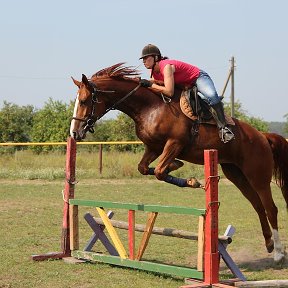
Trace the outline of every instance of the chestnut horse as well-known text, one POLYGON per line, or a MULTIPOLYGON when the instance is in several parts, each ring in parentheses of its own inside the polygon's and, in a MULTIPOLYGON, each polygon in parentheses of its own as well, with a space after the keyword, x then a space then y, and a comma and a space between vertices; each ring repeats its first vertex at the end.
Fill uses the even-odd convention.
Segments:
POLYGON ((140 86, 137 76, 137 70, 132 67, 126 67, 120 63, 95 73, 89 80, 82 74, 82 82, 72 79, 79 88, 75 104, 74 113, 71 123, 70 131, 71 137, 77 140, 83 139, 88 131, 93 132, 94 123, 113 108, 122 111, 134 120, 137 136, 145 144, 145 152, 138 166, 140 174, 146 175, 154 173, 157 178, 181 186, 192 186, 188 183, 174 181, 168 173, 176 167, 180 161, 174 159, 181 159, 193 163, 203 165, 203 149, 218 149, 218 160, 226 177, 235 184, 242 193, 250 202, 257 213, 260 221, 267 251, 272 252, 275 247, 274 260, 279 262, 285 259, 284 249, 281 243, 278 231, 277 215, 278 211, 272 197, 270 183, 273 175, 281 189, 288 209, 288 144, 282 136, 276 134, 262 133, 244 122, 233 118, 235 124, 232 128, 235 135, 235 139, 225 144, 220 141, 217 125, 201 124, 197 135, 190 132, 196 124, 181 112, 179 98, 181 93, 180 89, 175 89, 175 94, 170 101, 162 95, 155 94, 152 90, 140 86), (149 164, 159 157, 159 161, 155 169, 150 169, 149 164))

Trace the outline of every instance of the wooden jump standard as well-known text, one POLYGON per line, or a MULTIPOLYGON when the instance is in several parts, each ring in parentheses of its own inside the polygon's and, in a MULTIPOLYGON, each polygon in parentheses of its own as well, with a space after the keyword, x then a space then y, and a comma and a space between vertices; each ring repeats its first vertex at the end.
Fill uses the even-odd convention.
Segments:
POLYGON ((76 149, 76 142, 72 137, 68 137, 67 143, 66 158, 66 167, 65 174, 66 172, 65 187, 63 193, 63 201, 64 199, 63 215, 62 234, 61 241, 61 246, 62 252, 53 252, 45 254, 33 255, 31 256, 32 260, 37 261, 41 261, 51 259, 60 259, 71 256, 70 243, 70 234, 69 211, 69 199, 74 199, 75 181, 76 149))
MULTIPOLYGON (((76 148, 76 141, 69 137, 67 144, 66 167, 66 179, 64 193, 63 225, 61 242, 62 252, 54 252, 46 254, 32 256, 32 260, 39 261, 51 258, 62 258, 72 256, 78 258, 92 260, 127 267, 198 279, 199 283, 182 287, 232 287, 227 285, 219 283, 219 259, 218 226, 218 210, 219 206, 218 197, 218 158, 216 150, 207 150, 204 152, 205 166, 205 173, 206 209, 199 209, 187 207, 151 205, 101 201, 81 200, 74 199, 76 148), (162 264, 139 260, 141 259, 153 230, 154 223, 159 212, 179 214, 194 215, 199 216, 199 224, 198 247, 204 246, 204 254, 202 258, 204 262, 204 271, 193 269, 192 268, 162 264), (96 208, 113 242, 115 249, 119 256, 106 255, 79 250, 78 223, 78 205, 97 207, 96 208), (128 210, 129 258, 109 218, 105 213, 104 208, 119 208, 128 210), (136 256, 134 251, 135 235, 135 211, 144 211, 149 212, 148 220, 144 229, 142 240, 136 256)), ((225 249, 225 243, 221 250, 225 249)))

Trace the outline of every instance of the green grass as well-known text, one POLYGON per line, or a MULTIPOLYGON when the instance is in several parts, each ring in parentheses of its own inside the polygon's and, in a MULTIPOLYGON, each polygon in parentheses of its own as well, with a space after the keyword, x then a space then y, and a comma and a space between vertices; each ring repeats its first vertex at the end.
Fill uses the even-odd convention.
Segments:
MULTIPOLYGON (((104 264, 67 264, 62 261, 54 261, 34 262, 29 259, 31 255, 60 250, 63 201, 62 194, 65 184, 65 154, 54 153, 36 155, 28 151, 19 152, 14 155, 0 155, 0 217, 1 221, 0 238, 0 288, 29 287, 52 288, 65 287, 146 287, 178 287, 183 284, 183 279, 140 271, 114 267, 104 264)), ((138 203, 187 206, 198 208, 204 208, 205 195, 202 190, 181 189, 156 180, 151 176, 143 176, 138 173, 137 166, 142 154, 104 152, 103 157, 104 168, 101 176, 98 168, 99 162, 97 153, 80 152, 77 156, 77 182, 75 193, 76 198, 138 203)), ((249 203, 236 188, 221 177, 219 189, 219 199, 221 203, 219 211, 219 233, 223 234, 228 224, 236 226, 236 233, 228 251, 248 280, 286 279, 288 274, 288 261, 281 266, 274 264, 272 255, 266 252, 259 222, 254 211, 249 203)), ((191 241, 153 235, 144 256, 144 260, 195 266, 197 246, 191 241)), ((197 232, 197 217, 165 214, 159 213, 155 226, 161 227, 170 227, 197 232)), ((284 245, 288 245, 288 223, 284 200, 278 188, 272 184, 274 198, 279 210, 279 231, 284 245)), ((88 211, 97 216, 95 209, 81 206, 80 211, 80 245, 82 249, 91 235, 91 231, 82 216, 88 211)), ((196 176, 203 180, 203 167, 189 164, 173 174, 181 177, 196 176)), ((127 210, 116 209, 114 219, 127 221, 127 210)), ((136 212, 136 223, 145 223, 147 215, 143 212, 136 212)), ((228 269, 221 262, 221 278, 228 278, 232 276, 228 269)), ((127 233, 119 230, 119 235, 127 250, 127 233)), ((137 232, 136 248, 140 241, 141 234, 137 232)), ((101 245, 97 245, 95 250, 105 252, 101 245)))
MULTIPOLYGON (((38 155, 28 150, 23 151, 18 151, 14 154, 3 154, 0 158, 0 179, 45 179, 49 180, 62 179, 65 177, 65 154, 60 152, 53 152, 38 155)), ((144 177, 137 171, 137 166, 141 159, 143 153, 120 152, 108 151, 103 151, 102 163, 102 172, 100 175, 99 164, 99 155, 98 151, 93 152, 81 151, 77 153, 77 174, 80 179, 106 179, 129 178, 140 178, 144 177)), ((185 164, 179 171, 175 171, 173 175, 179 177, 202 176, 202 167, 185 162, 185 164)), ((156 166, 157 161, 151 165, 156 166)))
MULTIPOLYGON (((29 259, 30 255, 55 251, 60 251, 60 243, 63 201, 61 192, 64 187, 64 181, 22 180, 1 180, 0 193, 0 212, 1 224, 0 253, 2 260, 0 266, 0 287, 98 287, 178 287, 183 283, 183 279, 114 267, 104 264, 80 264, 75 265, 67 264, 62 261, 33 262, 29 259)), ((273 262, 272 255, 266 253, 258 221, 254 211, 240 193, 231 184, 220 184, 219 198, 221 202, 219 228, 221 235, 225 230, 228 224, 233 224, 237 230, 233 243, 229 247, 229 251, 244 274, 250 280, 273 279, 286 279, 288 274, 288 265, 276 266, 273 262)), ((78 178, 79 182, 76 187, 75 196, 82 199, 91 199, 153 204, 174 205, 188 206, 202 208, 204 204, 204 194, 202 190, 181 189, 158 181, 141 179, 85 180, 78 178)), ((196 243, 186 240, 153 235, 147 250, 144 255, 145 260, 155 260, 175 264, 196 265, 196 243)), ((188 230, 197 231, 197 217, 165 214, 159 214, 155 224, 160 227, 171 227, 188 230)), ((281 194, 274 186, 274 195, 279 211, 280 234, 287 247, 287 216, 281 194)), ((82 217, 88 210, 96 216, 95 210, 91 208, 80 207, 80 244, 82 248, 92 233, 82 217)), ((120 209, 115 211, 114 219, 127 220, 127 212, 120 209)), ((139 212, 136 217, 137 223, 145 223, 146 217, 145 212, 139 212)), ((231 275, 222 263, 221 278, 229 278, 231 275)), ((118 231, 122 241, 126 244, 127 237, 126 232, 118 231)), ((96 251, 104 251, 101 245, 97 245, 96 251)), ((141 234, 137 233, 136 245, 140 240, 141 234)))

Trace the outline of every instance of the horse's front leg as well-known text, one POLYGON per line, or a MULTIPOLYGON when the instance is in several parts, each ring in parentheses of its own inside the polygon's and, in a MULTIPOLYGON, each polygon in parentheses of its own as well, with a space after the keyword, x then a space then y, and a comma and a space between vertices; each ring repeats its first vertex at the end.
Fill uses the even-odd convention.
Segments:
POLYGON ((157 153, 153 151, 147 146, 145 146, 145 150, 144 155, 143 155, 141 160, 138 165, 138 171, 143 175, 148 175, 152 173, 150 172, 149 174, 149 164, 153 162, 154 160, 158 158, 160 154, 157 153))
MULTIPOLYGON (((145 150, 144 155, 143 155, 141 160, 138 165, 138 171, 143 175, 154 175, 154 168, 149 168, 149 164, 151 164, 154 160, 158 158, 160 154, 153 151, 148 148, 150 147, 145 146, 145 150)), ((169 173, 178 169, 180 168, 185 164, 181 161, 176 159, 169 164, 166 172, 169 173)))
POLYGON ((159 162, 155 169, 152 171, 150 171, 150 174, 155 174, 156 178, 159 180, 181 187, 202 188, 203 186, 194 177, 187 179, 180 178, 168 175, 168 173, 177 169, 183 166, 183 162, 175 159, 179 154, 184 146, 177 141, 169 140, 166 144, 160 157, 159 162))
POLYGON ((172 140, 168 140, 165 145, 162 154, 160 155, 159 162, 154 171, 155 177, 159 180, 163 180, 167 177, 169 169, 168 168, 169 166, 179 154, 183 148, 183 145, 178 142, 179 141, 172 140))

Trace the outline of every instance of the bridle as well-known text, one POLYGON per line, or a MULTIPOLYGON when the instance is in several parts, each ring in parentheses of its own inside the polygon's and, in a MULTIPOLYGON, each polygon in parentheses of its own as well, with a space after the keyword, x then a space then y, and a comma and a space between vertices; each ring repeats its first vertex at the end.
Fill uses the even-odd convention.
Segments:
POLYGON ((96 114, 96 109, 97 103, 101 103, 102 102, 98 100, 97 96, 97 92, 104 93, 115 93, 116 91, 106 91, 98 89, 94 83, 93 82, 89 82, 89 83, 93 90, 92 91, 91 95, 92 105, 90 114, 85 118, 72 117, 72 120, 78 120, 76 121, 86 122, 86 124, 83 131, 87 132, 94 133, 94 124, 100 119, 107 113, 112 110, 115 110, 117 106, 121 103, 138 90, 141 86, 140 82, 136 87, 123 97, 117 101, 110 107, 105 110, 101 115, 95 116, 96 114))

